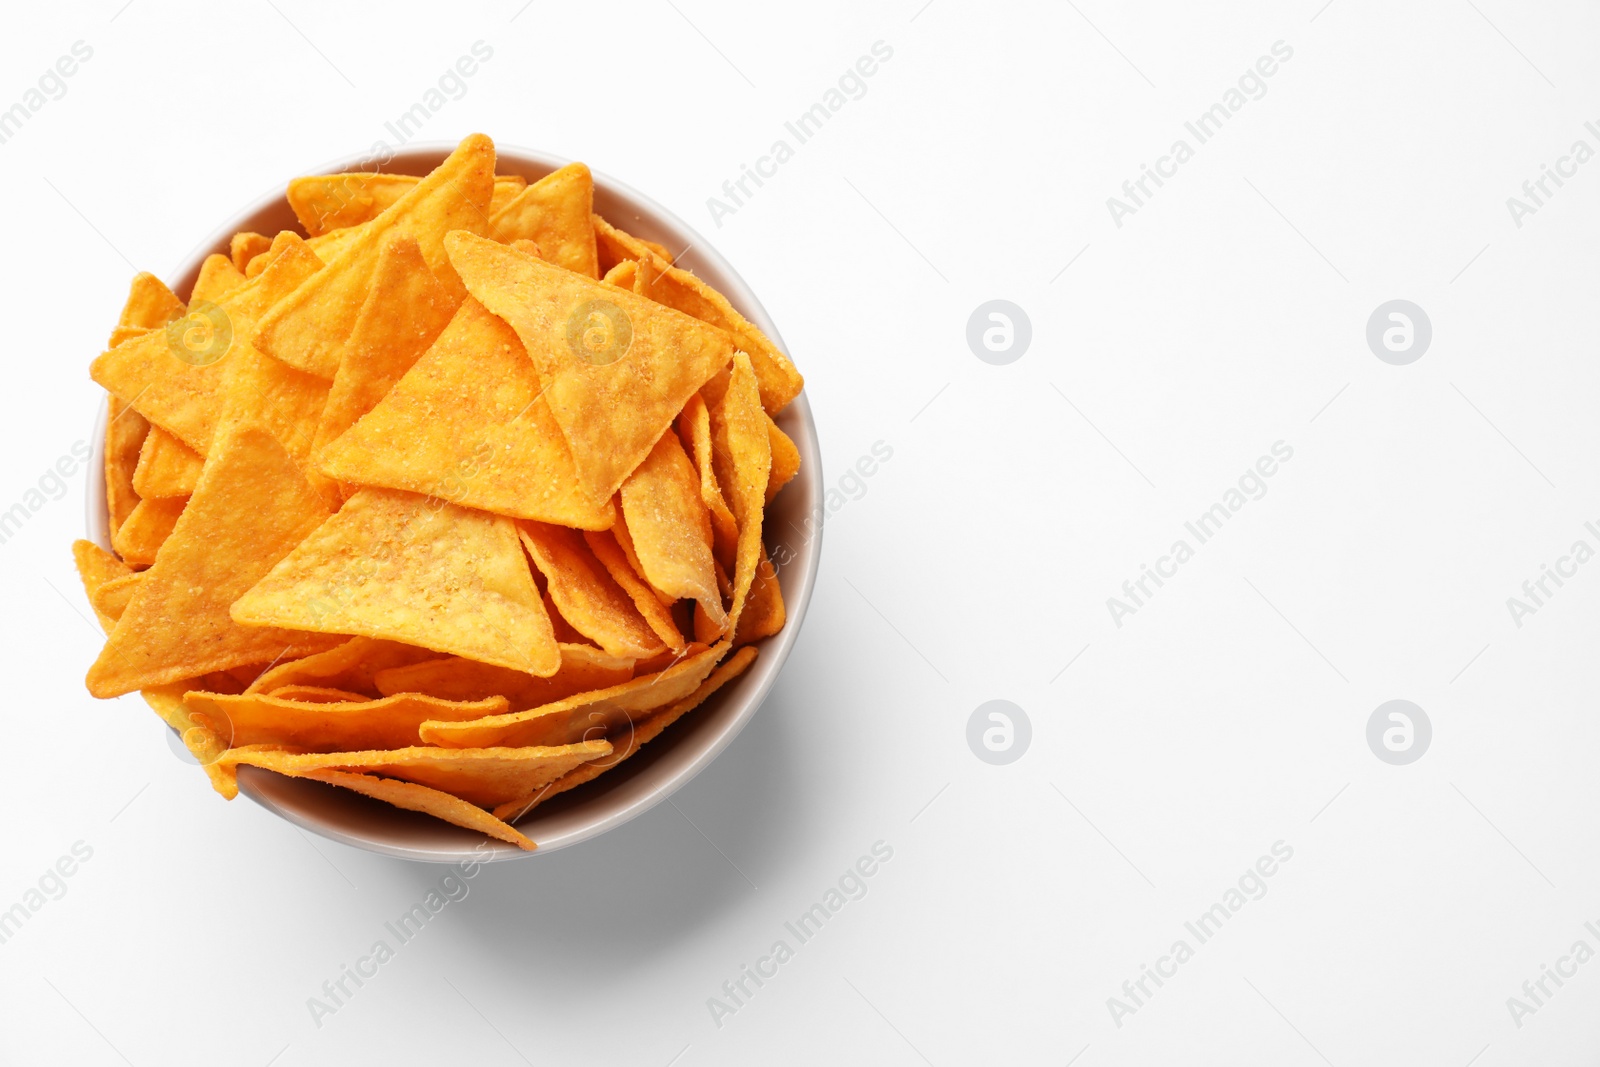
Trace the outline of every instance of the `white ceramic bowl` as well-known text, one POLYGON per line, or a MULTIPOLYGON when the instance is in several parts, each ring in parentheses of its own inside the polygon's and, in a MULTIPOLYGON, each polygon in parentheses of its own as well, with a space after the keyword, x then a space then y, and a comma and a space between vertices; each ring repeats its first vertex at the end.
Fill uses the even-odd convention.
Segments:
MULTIPOLYGON (((788 615, 784 630, 760 643, 760 654, 748 671, 631 758, 595 781, 541 805, 516 825, 540 846, 534 854, 424 815, 398 809, 341 789, 248 767, 240 768, 239 785, 245 795, 299 827, 359 848, 405 859, 434 862, 498 860, 539 855, 585 841, 640 815, 687 783, 731 743, 771 690, 800 630, 813 588, 821 552, 822 478, 816 430, 804 393, 776 419, 803 456, 800 473, 768 508, 765 530, 769 550, 783 544, 794 556, 778 573, 788 615)), ((594 173, 595 210, 620 228, 682 254, 678 261, 727 296, 734 306, 786 351, 778 330, 749 288, 726 261, 689 226, 655 202, 603 174, 594 173)), ((286 181, 223 224, 165 279, 177 294, 188 293, 207 254, 227 251, 230 235, 243 230, 269 234, 299 226, 282 193, 286 181)), ((532 182, 569 161, 541 153, 498 145, 498 174, 520 173, 532 182)), ((402 149, 381 168, 394 173, 426 174, 448 155, 454 145, 434 144, 402 149)), ((90 476, 87 507, 89 539, 110 548, 103 478, 90 476)), ((295 173, 325 173, 376 169, 368 157, 353 157, 295 173)), ((105 411, 102 407, 94 436, 93 473, 103 469, 105 411)))

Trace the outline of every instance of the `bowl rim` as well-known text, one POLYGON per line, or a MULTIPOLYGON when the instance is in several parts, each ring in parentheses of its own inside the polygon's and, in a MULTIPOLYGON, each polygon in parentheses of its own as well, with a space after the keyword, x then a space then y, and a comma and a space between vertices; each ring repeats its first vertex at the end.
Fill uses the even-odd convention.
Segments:
MULTIPOLYGON (((647 791, 608 806, 600 804, 612 795, 604 792, 571 806, 573 813, 593 806, 608 809, 553 835, 535 837, 537 849, 531 852, 456 826, 461 845, 422 845, 375 839, 316 817, 314 798, 348 791, 241 766, 239 791, 296 827, 362 850, 411 861, 441 863, 484 863, 536 857, 584 842, 631 821, 667 799, 694 778, 731 744, 770 694, 799 635, 817 579, 826 509, 822 506, 823 474, 816 425, 804 390, 778 415, 801 453, 801 471, 785 492, 804 490, 807 519, 804 541, 792 560, 779 569, 795 574, 796 588, 783 587, 787 621, 778 633, 759 642, 760 653, 748 672, 708 700, 696 719, 709 718, 710 709, 737 699, 733 713, 685 760, 654 759, 649 768, 670 764, 647 791), (291 794, 314 799, 305 805, 287 803, 291 794)), ((717 288, 750 321, 765 332, 782 351, 789 351, 769 314, 739 273, 703 236, 667 208, 623 182, 591 168, 597 199, 622 201, 656 228, 688 242, 676 261, 702 275, 714 275, 717 288)), ((287 179, 245 205, 194 247, 171 273, 174 291, 186 291, 208 254, 227 251, 229 238, 257 217, 284 204, 287 179)), ((89 540, 110 551, 109 517, 104 489, 105 429, 110 400, 104 399, 96 418, 86 490, 86 528, 89 540)), ((454 142, 432 141, 404 145, 385 156, 381 168, 396 173, 425 173, 457 147, 454 142)), ((503 162, 532 181, 572 161, 544 152, 496 142, 497 174, 503 162)), ((326 174, 371 167, 374 152, 341 157, 295 174, 326 174)), ((363 806, 382 803, 349 793, 349 800, 363 806)), ((667 753, 682 749, 683 736, 666 748, 667 753)), ((449 825, 419 813, 416 818, 449 825)))

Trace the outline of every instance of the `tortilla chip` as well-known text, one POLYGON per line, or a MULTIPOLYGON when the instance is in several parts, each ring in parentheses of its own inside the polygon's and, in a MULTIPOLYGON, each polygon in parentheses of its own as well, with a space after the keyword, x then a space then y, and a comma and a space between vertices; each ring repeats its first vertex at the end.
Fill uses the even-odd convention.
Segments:
MULTIPOLYGON (((579 632, 564 618, 550 596, 547 588, 542 588, 541 597, 551 621, 558 643, 564 645, 570 644, 588 647, 598 654, 603 654, 587 637, 579 632)), ((534 574, 542 585, 542 577, 535 567, 534 574)))
POLYGON ((668 727, 701 704, 721 687, 741 674, 757 656, 756 647, 739 648, 725 663, 718 666, 692 694, 663 711, 651 715, 615 739, 613 753, 582 765, 530 794, 496 807, 493 813, 499 818, 514 823, 539 804, 580 785, 585 784, 633 755, 645 744, 655 739, 668 727))
POLYGON ((141 690, 141 695, 149 707, 174 731, 190 753, 201 765, 215 790, 225 798, 230 799, 237 795, 237 785, 232 768, 223 768, 217 761, 228 748, 225 740, 191 718, 183 700, 184 694, 202 684, 226 683, 226 674, 209 674, 201 678, 184 680, 141 690))
POLYGON ((724 296, 690 272, 670 265, 670 258, 652 255, 640 259, 636 291, 663 304, 727 331, 734 339, 738 347, 749 355, 759 384, 763 407, 770 414, 776 414, 799 394, 803 387, 803 379, 790 360, 763 333, 736 311, 724 296))
POLYGON ((519 545, 513 521, 407 492, 368 488, 357 492, 328 520, 234 603, 231 615, 238 623, 388 639, 545 676, 558 671, 561 660, 552 630, 519 545))
MULTIPOLYGON (((126 577, 134 573, 130 566, 92 542, 80 539, 73 543, 72 548, 75 563, 87 598, 92 606, 96 594, 104 585, 113 580, 126 577)), ((96 612, 103 630, 109 633, 116 620, 96 612)))
POLYGON ((781 630, 786 620, 786 611, 776 570, 763 548, 743 610, 740 616, 734 642, 738 646, 772 635, 781 630))
POLYGON ((691 395, 732 358, 731 342, 725 333, 637 296, 582 277, 471 234, 455 232, 445 240, 451 259, 472 295, 514 328, 533 361, 553 414, 571 450, 580 482, 593 501, 609 500, 629 473, 645 458, 691 395))
POLYGON ((153 564, 161 547, 171 534, 189 499, 188 497, 141 500, 112 536, 113 547, 125 561, 136 566, 145 566, 153 564))
POLYGON ((698 392, 686 405, 678 420, 678 432, 698 471, 702 499, 708 510, 713 528, 715 555, 727 565, 732 565, 736 555, 738 536, 738 524, 721 491, 715 472, 708 407, 698 392))
POLYGON ((714 572, 711 520, 701 497, 699 477, 675 434, 668 428, 647 457, 622 484, 620 495, 624 520, 645 580, 674 599, 695 599, 714 622, 721 623, 724 611, 714 572))
POLYGON ((342 354, 334 382, 320 417, 314 447, 316 451, 342 434, 379 402, 432 344, 452 319, 460 303, 432 274, 415 239, 404 232, 393 232, 385 239, 379 254, 373 281, 342 354))
POLYGON ((800 453, 793 440, 767 415, 767 427, 771 457, 771 468, 765 496, 768 505, 781 489, 798 474, 801 463, 800 453))
POLYGON ((417 745, 420 723, 431 720, 457 721, 506 712, 508 702, 500 696, 466 704, 409 693, 371 701, 357 695, 345 703, 289 699, 279 694, 242 694, 234 696, 195 691, 183 698, 192 718, 235 746, 284 745, 315 752, 345 752, 375 749, 399 749, 417 745))
POLYGON ((319 262, 292 233, 279 236, 295 250, 279 255, 261 275, 236 286, 215 301, 192 301, 186 317, 170 322, 166 329, 134 337, 98 357, 91 366, 91 377, 114 393, 129 398, 134 408, 151 422, 167 430, 201 455, 206 455, 223 407, 222 382, 235 357, 250 348, 248 338, 259 316, 321 266, 319 262))
POLYGON ((378 750, 306 753, 269 745, 234 747, 218 760, 224 767, 251 765, 286 773, 328 770, 351 770, 392 777, 433 788, 484 808, 491 808, 555 778, 582 763, 609 753, 612 746, 602 738, 568 745, 481 749, 463 748, 449 749, 415 746, 378 750))
POLYGON ((252 680, 245 691, 249 693, 265 692, 270 693, 287 686, 330 687, 363 693, 369 697, 388 695, 377 688, 374 678, 385 670, 433 658, 437 653, 411 645, 363 637, 355 637, 329 650, 300 659, 275 665, 252 680))
POLYGON ((333 688, 304 685, 291 685, 275 689, 266 695, 281 700, 324 704, 328 703, 365 702, 372 698, 367 695, 333 688))
POLYGON ((234 234, 230 241, 230 257, 232 264, 242 275, 246 273, 252 260, 268 251, 272 243, 272 238, 258 233, 245 231, 234 234))
POLYGON ((443 163, 374 219, 371 225, 339 250, 324 270, 310 278, 262 318, 253 340, 258 349, 300 370, 331 380, 337 373, 341 352, 353 329, 376 270, 385 239, 393 232, 408 233, 417 240, 425 260, 447 290, 459 294, 460 286, 443 248, 445 234, 458 229, 480 234, 485 228, 493 184, 494 147, 482 134, 469 135, 443 163))
POLYGON ((472 749, 486 746, 571 745, 584 738, 607 735, 644 717, 647 713, 670 705, 692 694, 729 649, 725 642, 680 661, 662 672, 595 691, 579 694, 526 711, 490 716, 465 722, 429 721, 422 724, 419 733, 427 743, 452 748, 472 749))
POLYGON ((729 614, 735 631, 763 551, 761 536, 765 495, 772 462, 768 433, 754 374, 747 354, 736 353, 728 389, 710 415, 714 467, 739 526, 732 609, 729 614))
POLYGON ((204 260, 190 294, 190 303, 217 302, 226 294, 242 285, 247 279, 241 268, 236 266, 230 257, 214 252, 204 260))
POLYGON ((681 650, 686 643, 682 633, 674 620, 669 605, 663 604, 656 591, 639 576, 618 543, 614 533, 623 528, 620 523, 613 531, 585 532, 584 538, 590 549, 612 578, 630 597, 635 607, 654 633, 672 650, 681 650))
POLYGON ((604 284, 610 285, 632 292, 637 274, 637 262, 631 259, 619 262, 606 273, 602 279, 604 284))
POLYGON ((561 614, 572 626, 611 656, 640 659, 660 651, 663 644, 633 605, 632 598, 613 580, 604 566, 596 559, 577 531, 541 523, 527 522, 520 527, 521 538, 535 564, 548 583, 548 589, 561 614))
POLYGON ((202 457, 169 433, 157 427, 152 427, 144 440, 132 480, 134 490, 143 499, 185 497, 193 493, 203 462, 202 457))
POLYGON ((168 322, 183 315, 186 307, 159 278, 146 272, 141 272, 134 277, 117 324, 111 334, 107 348, 114 348, 124 340, 150 329, 163 327, 168 322))
POLYGON ((375 678, 378 690, 386 695, 402 693, 422 693, 445 700, 462 701, 482 700, 498 694, 507 697, 511 706, 519 709, 549 703, 580 692, 608 687, 631 679, 634 660, 612 657, 588 645, 561 644, 562 667, 553 675, 544 678, 458 657, 446 657, 380 671, 375 678))
POLYGON ((304 655, 332 645, 328 638, 234 624, 228 607, 328 516, 327 508, 275 439, 263 430, 245 427, 219 440, 191 499, 87 677, 91 694, 107 697, 247 664, 269 661, 282 655, 304 655))
POLYGON ((534 851, 537 846, 533 841, 480 808, 441 791, 409 782, 372 775, 325 770, 289 776, 302 777, 353 791, 403 809, 421 812, 461 827, 478 831, 490 837, 511 843, 527 851, 534 851))
POLYGON ((581 163, 570 163, 530 185, 491 216, 489 234, 492 239, 505 243, 522 240, 532 241, 538 249, 538 255, 546 261, 591 278, 599 278, 595 233, 591 220, 593 200, 593 181, 588 167, 581 163))
POLYGON ((658 243, 641 239, 616 228, 598 214, 590 218, 595 231, 600 270, 607 273, 623 262, 640 259, 654 253, 670 263, 676 258, 669 250, 658 243))
POLYGON ((319 453, 321 472, 344 483, 373 485, 424 493, 465 507, 585 529, 606 529, 616 516, 609 499, 597 505, 580 487, 570 451, 542 393, 537 373, 514 330, 469 297, 437 340, 371 411, 319 453))
POLYGON ((135 592, 144 579, 145 572, 136 572, 112 579, 101 584, 91 596, 91 605, 96 614, 102 621, 109 620, 113 623, 123 615, 135 592))
MULTIPOLYGON (((309 237, 316 238, 368 222, 396 203, 423 179, 416 176, 374 172, 348 172, 336 174, 302 177, 291 180, 286 197, 309 237)), ((517 175, 495 175, 488 213, 490 217, 527 187, 526 179, 517 175)))
POLYGON ((139 495, 132 485, 144 439, 150 429, 149 421, 113 394, 108 398, 104 470, 109 526, 113 538, 139 502, 139 495))

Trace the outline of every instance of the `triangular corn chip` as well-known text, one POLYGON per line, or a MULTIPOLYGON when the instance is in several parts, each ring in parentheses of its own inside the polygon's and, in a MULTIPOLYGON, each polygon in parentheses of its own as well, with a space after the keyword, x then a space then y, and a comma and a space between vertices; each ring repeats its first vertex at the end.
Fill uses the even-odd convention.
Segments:
POLYGON ((438 339, 370 412, 320 452, 320 471, 343 483, 381 486, 428 494, 466 507, 586 529, 608 529, 616 516, 609 499, 597 504, 581 488, 568 446, 542 394, 538 376, 514 330, 470 297, 438 339))
POLYGON ((720 688, 741 674, 757 656, 756 647, 738 649, 725 663, 720 664, 693 693, 664 710, 652 714, 613 740, 614 750, 611 754, 586 763, 527 795, 496 807, 493 814, 508 822, 515 822, 535 807, 557 795, 593 780, 639 751, 640 747, 656 738, 668 727, 696 708, 720 688))
POLYGON ((240 623, 388 639, 545 676, 559 670, 560 654, 511 520, 406 492, 371 488, 361 490, 233 605, 233 618, 240 623))
POLYGON ((108 397, 107 422, 105 436, 105 465, 104 474, 110 531, 113 537, 140 501, 139 495, 132 485, 143 443, 151 427, 149 422, 133 408, 114 395, 108 397))
POLYGON ((284 745, 315 752, 343 752, 374 749, 397 749, 417 745, 419 724, 429 720, 461 721, 505 712, 509 705, 503 695, 465 704, 410 693, 374 700, 360 698, 342 703, 314 702, 258 693, 231 695, 194 691, 183 698, 192 718, 235 747, 266 744, 284 745))
MULTIPOLYGON (((297 178, 289 183, 286 197, 308 235, 317 238, 338 230, 358 226, 378 216, 416 186, 422 179, 416 176, 376 172, 347 172, 297 178)), ((518 195, 528 184, 522 176, 495 175, 489 211, 490 216, 518 195)))
MULTIPOLYGON (((87 598, 92 606, 97 592, 108 582, 129 576, 134 573, 130 566, 94 543, 86 540, 76 540, 72 546, 74 560, 87 598)), ((102 629, 109 633, 117 620, 97 613, 102 629)))
POLYGON ((258 256, 265 254, 271 248, 272 238, 253 232, 246 231, 234 234, 230 241, 230 258, 233 265, 242 275, 247 274, 250 263, 258 256))
POLYGON ((618 263, 607 272, 602 279, 603 283, 629 291, 633 291, 637 270, 637 262, 630 259, 618 263))
POLYGON ((497 211, 491 214, 489 236, 504 243, 527 239, 535 244, 542 259, 591 278, 599 278, 595 233, 591 220, 593 201, 593 181, 588 167, 581 163, 572 163, 562 167, 529 186, 497 211))
MULTIPOLYGON (((204 260, 190 294, 190 303, 217 302, 226 294, 242 285, 247 279, 241 268, 236 266, 230 257, 219 253, 213 253, 204 260)), ((262 268, 267 264, 263 256, 262 268)))
POLYGON ((346 431, 380 401, 447 327, 461 302, 440 283, 429 268, 415 239, 405 232, 390 233, 382 246, 370 289, 340 357, 339 366, 320 419, 314 446, 317 450, 346 431))
POLYGON ((482 700, 497 694, 506 696, 511 706, 519 709, 549 703, 579 692, 603 688, 631 679, 634 660, 612 657, 589 645, 561 644, 562 667, 553 675, 544 678, 458 657, 445 657, 379 671, 375 679, 378 690, 386 695, 419 693, 454 701, 482 700))
POLYGON ((727 390, 710 412, 713 464, 739 527, 732 607, 729 614, 735 630, 764 550, 761 537, 766 488, 772 463, 767 426, 750 361, 744 352, 736 354, 727 390))
POLYGON ((673 253, 659 243, 638 238, 613 226, 598 214, 590 218, 595 230, 600 270, 605 274, 626 261, 635 261, 654 253, 670 263, 674 258, 673 253))
POLYGON ((304 655, 332 645, 326 637, 237 625, 229 616, 229 605, 324 520, 328 510, 275 438, 260 429, 243 428, 220 440, 176 526, 88 675, 89 690, 96 696, 107 697, 287 655, 304 655))
POLYGON ((735 645, 742 645, 777 633, 786 622, 786 611, 776 571, 763 548, 752 583, 740 616, 734 640, 735 645))
POLYGON ((183 315, 186 307, 160 279, 146 272, 141 272, 134 277, 116 327, 112 332, 107 347, 112 349, 129 337, 150 329, 164 327, 166 323, 183 315))
POLYGON ((673 618, 670 608, 634 569, 614 535, 626 528, 620 523, 611 531, 585 532, 584 538, 590 549, 612 578, 630 597, 635 607, 654 633, 672 650, 681 650, 687 643, 673 618))
POLYGON ((296 685, 331 687, 360 692, 373 697, 384 695, 375 685, 375 676, 385 670, 434 658, 437 653, 411 645, 365 637, 355 637, 332 649, 294 661, 279 663, 252 680, 245 692, 273 692, 281 687, 296 685))
POLYGON ((657 674, 637 678, 606 689, 576 695, 525 711, 486 717, 464 722, 428 721, 420 729, 420 734, 428 744, 465 749, 506 745, 570 745, 582 739, 604 736, 642 719, 649 713, 690 696, 730 648, 725 642, 679 661, 657 674))
POLYGON ((105 581, 91 596, 91 605, 99 619, 114 622, 120 619, 147 572, 137 572, 105 581))
POLYGON ((452 262, 473 296, 514 328, 535 366, 553 414, 571 449, 580 482, 593 501, 609 500, 629 473, 645 458, 691 395, 730 360, 732 349, 728 334, 650 301, 553 266, 472 234, 455 232, 445 240, 452 262))
POLYGON ((520 529, 522 539, 540 572, 545 576, 550 594, 565 619, 586 637, 596 642, 609 655, 638 659, 659 652, 664 645, 633 605, 632 598, 613 580, 604 566, 597 560, 577 531, 541 523, 527 522, 520 529))
POLYGON ((291 685, 275 689, 265 695, 282 700, 317 703, 322 704, 348 702, 361 703, 368 702, 371 698, 367 695, 326 687, 303 685, 291 685))
POLYGON ((259 350, 296 368, 330 380, 335 376, 342 348, 349 337, 373 277, 385 238, 392 232, 408 233, 418 241, 425 259, 446 288, 459 293, 459 283, 443 250, 446 232, 463 229, 477 234, 485 229, 493 184, 494 147, 486 136, 470 134, 444 162, 377 217, 331 259, 326 269, 307 281, 262 318, 254 339, 259 350))
POLYGON ((447 793, 410 782, 367 774, 322 770, 289 776, 301 777, 350 790, 397 807, 430 815, 463 828, 475 830, 493 838, 511 843, 527 851, 536 850, 536 844, 524 835, 480 808, 447 793))
POLYGON ((140 501, 112 536, 113 547, 126 562, 136 566, 148 566, 155 562, 159 549, 171 534, 188 501, 187 497, 173 498, 154 498, 140 501))
POLYGON ((786 484, 796 476, 801 464, 800 452, 793 441, 768 415, 767 426, 771 456, 771 468, 765 495, 768 505, 786 484))
POLYGON ((664 432, 646 459, 623 482, 620 493, 623 517, 644 577, 650 585, 674 599, 697 600, 712 620, 719 623, 725 616, 714 573, 711 519, 701 497, 699 477, 673 431, 664 432))
POLYGON ((732 565, 735 558, 738 538, 738 524, 721 491, 715 471, 708 408, 702 396, 697 393, 685 406, 678 420, 678 430, 688 453, 695 463, 700 480, 701 495, 711 518, 716 556, 727 565, 732 565))
POLYGON ((203 464, 202 457, 169 433, 158 427, 152 427, 144 440, 132 481, 133 487, 142 499, 184 497, 192 494, 203 464))

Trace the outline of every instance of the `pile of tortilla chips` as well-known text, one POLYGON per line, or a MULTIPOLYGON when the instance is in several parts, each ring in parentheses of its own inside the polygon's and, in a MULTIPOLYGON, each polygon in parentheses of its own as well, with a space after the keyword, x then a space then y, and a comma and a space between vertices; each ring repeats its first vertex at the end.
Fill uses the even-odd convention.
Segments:
POLYGON ((573 163, 535 182, 496 173, 493 142, 473 134, 427 177, 357 172, 296 179, 287 196, 306 233, 242 234, 206 261, 185 304, 152 275, 140 273, 92 378, 110 392, 105 471, 113 553, 81 540, 73 548, 89 600, 109 636, 86 681, 97 698, 139 691, 202 764, 217 792, 234 797, 241 764, 339 786, 533 849, 512 823, 541 803, 614 768, 750 665, 759 641, 784 626, 785 606, 762 540, 763 509, 799 468, 798 449, 772 418, 801 391, 802 377, 765 335, 661 246, 632 236, 594 214, 590 171, 573 163))

